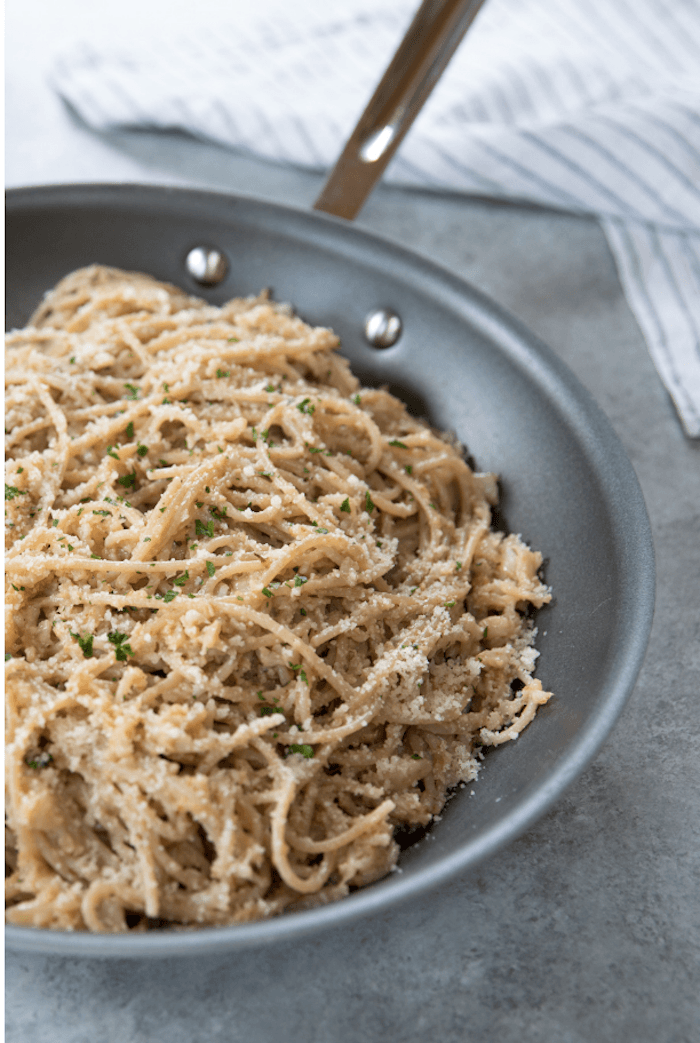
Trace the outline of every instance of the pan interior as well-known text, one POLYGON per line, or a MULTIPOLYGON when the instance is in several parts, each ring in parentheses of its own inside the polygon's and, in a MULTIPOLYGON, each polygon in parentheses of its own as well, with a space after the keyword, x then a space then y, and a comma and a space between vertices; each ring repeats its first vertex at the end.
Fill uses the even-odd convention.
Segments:
POLYGON ((551 352, 475 290, 430 263, 332 218, 241 198, 137 186, 68 186, 10 192, 7 227, 7 294, 9 327, 22 326, 45 291, 71 270, 93 262, 144 271, 219 303, 269 287, 275 300, 289 301, 306 322, 334 327, 357 375, 368 385, 385 385, 438 428, 456 433, 479 469, 498 472, 501 482, 500 526, 517 533, 545 556, 545 578, 554 590, 554 601, 538 614, 539 678, 555 696, 518 740, 488 754, 480 780, 453 798, 425 841, 407 847, 400 864, 403 871, 333 906, 244 927, 155 936, 86 938, 10 927, 7 940, 18 948, 104 955, 138 955, 252 945, 335 922, 427 887, 484 857, 530 824, 588 762, 608 733, 634 683, 646 645, 653 607, 653 559, 646 511, 634 473, 610 425, 585 390, 551 352), (183 263, 192 246, 205 243, 224 251, 230 264, 224 282, 208 290, 194 284, 183 263), (369 347, 362 334, 365 316, 376 307, 389 307, 401 316, 404 331, 395 346, 380 352, 369 347))

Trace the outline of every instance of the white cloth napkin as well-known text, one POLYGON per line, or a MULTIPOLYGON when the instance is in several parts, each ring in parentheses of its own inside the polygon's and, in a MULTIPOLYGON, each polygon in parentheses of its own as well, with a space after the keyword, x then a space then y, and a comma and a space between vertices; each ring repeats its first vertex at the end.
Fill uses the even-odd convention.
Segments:
MULTIPOLYGON (((384 176, 391 182, 537 203, 599 217, 618 267, 624 292, 689 436, 700 437, 700 0, 535 0, 488 0, 384 176)), ((261 16, 254 5, 233 2, 222 7, 223 24, 192 31, 174 21, 157 40, 137 41, 126 51, 84 42, 61 56, 53 75, 54 87, 88 124, 101 129, 124 126, 180 130, 273 160, 321 170, 332 166, 416 9, 418 0, 288 0, 261 16)))

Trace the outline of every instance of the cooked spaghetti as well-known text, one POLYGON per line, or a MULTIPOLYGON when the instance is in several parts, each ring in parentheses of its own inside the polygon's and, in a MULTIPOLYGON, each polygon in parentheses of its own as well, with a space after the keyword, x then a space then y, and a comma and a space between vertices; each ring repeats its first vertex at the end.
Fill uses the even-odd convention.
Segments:
POLYGON ((218 925, 242 922, 333 899, 386 874, 398 859, 394 831, 427 825, 442 809, 450 786, 476 778, 482 748, 516 738, 549 696, 534 677, 532 609, 550 600, 537 572, 542 559, 518 538, 491 529, 496 477, 471 471, 457 446, 409 414, 387 391, 359 387, 328 328, 312 328, 264 295, 215 307, 143 275, 92 266, 68 276, 48 295, 26 329, 10 334, 7 361, 7 705, 8 919, 16 924, 68 930, 123 931, 162 925, 218 925))

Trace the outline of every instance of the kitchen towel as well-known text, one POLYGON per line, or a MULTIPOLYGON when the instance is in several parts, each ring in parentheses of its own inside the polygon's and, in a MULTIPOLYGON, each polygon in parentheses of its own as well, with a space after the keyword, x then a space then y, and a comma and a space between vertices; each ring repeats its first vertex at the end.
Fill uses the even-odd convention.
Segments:
MULTIPOLYGON (((392 183, 541 204, 599 218, 615 260, 626 297, 689 437, 700 437, 700 0, 517 0, 488 0, 384 175, 392 183)), ((293 0, 262 6, 229 0, 216 27, 190 27, 177 12, 156 41, 138 39, 127 49, 84 39, 59 57, 52 77, 56 89, 89 125, 102 130, 122 126, 182 131, 272 160, 318 170, 330 169, 417 8, 417 0, 293 0)))

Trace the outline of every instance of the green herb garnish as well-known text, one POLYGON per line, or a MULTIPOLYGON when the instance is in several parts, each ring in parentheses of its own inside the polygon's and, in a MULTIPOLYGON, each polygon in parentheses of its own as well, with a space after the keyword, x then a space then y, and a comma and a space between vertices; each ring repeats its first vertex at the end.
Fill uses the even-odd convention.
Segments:
POLYGON ((294 753, 301 754, 303 757, 308 759, 314 757, 314 748, 307 744, 293 744, 289 746, 289 752, 294 753))
POLYGON ((339 508, 342 512, 351 513, 351 509, 349 499, 347 496, 339 508))
POLYGON ((69 632, 71 637, 77 642, 85 658, 91 658, 93 655, 93 635, 86 635, 82 637, 78 633, 69 632))
POLYGON ((52 755, 45 751, 43 751, 30 759, 28 754, 25 758, 25 762, 29 768, 37 770, 47 767, 53 760, 52 755))
POLYGON ((214 525, 213 521, 208 521, 204 523, 198 519, 195 522, 195 531, 197 536, 205 536, 211 538, 214 536, 214 525))
POLYGON ((369 490, 367 490, 365 500, 365 510, 370 514, 375 507, 375 505, 372 500, 370 495, 369 490))
POLYGON ((206 564, 206 569, 209 577, 213 577, 215 575, 216 567, 212 561, 207 560, 205 564, 206 564))
POLYGON ((27 495, 27 491, 18 489, 17 487, 9 485, 5 482, 5 500, 11 500, 20 495, 27 495))
POLYGON ((115 646, 115 651, 116 659, 123 662, 127 660, 128 655, 134 655, 129 643, 128 642, 128 634, 115 631, 107 634, 108 641, 115 646))

